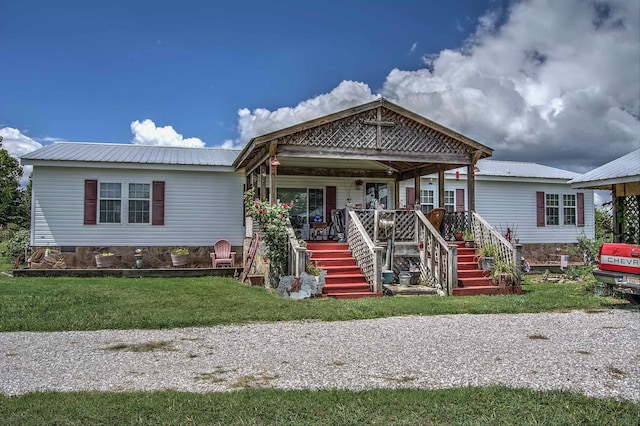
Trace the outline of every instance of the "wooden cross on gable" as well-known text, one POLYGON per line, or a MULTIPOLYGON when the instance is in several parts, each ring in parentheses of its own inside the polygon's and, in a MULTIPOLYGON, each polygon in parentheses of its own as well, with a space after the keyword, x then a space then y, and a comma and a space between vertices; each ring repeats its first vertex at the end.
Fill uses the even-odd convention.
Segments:
POLYGON ((376 149, 382 149, 381 137, 382 133, 382 127, 391 127, 395 126, 395 122, 386 121, 382 121, 382 109, 377 107, 377 120, 364 120, 362 124, 368 125, 372 125, 377 126, 376 131, 376 149))

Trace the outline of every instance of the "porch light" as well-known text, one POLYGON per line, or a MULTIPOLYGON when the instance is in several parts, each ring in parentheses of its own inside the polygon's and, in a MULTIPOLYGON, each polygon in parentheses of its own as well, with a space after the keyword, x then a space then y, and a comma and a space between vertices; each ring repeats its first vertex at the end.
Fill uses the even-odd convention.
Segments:
POLYGON ((274 156, 272 160, 271 161, 271 165, 273 166, 277 166, 281 164, 279 160, 278 161, 277 156, 274 156))
POLYGON ((393 173, 393 170, 390 166, 387 171, 387 173, 390 177, 393 173))

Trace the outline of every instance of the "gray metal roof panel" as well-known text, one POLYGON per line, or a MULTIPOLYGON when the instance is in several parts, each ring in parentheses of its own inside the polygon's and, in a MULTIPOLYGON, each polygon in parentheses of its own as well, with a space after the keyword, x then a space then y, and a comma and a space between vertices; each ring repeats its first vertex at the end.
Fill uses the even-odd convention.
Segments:
POLYGON ((601 181, 632 177, 637 177, 640 181, 640 148, 627 154, 588 172, 574 179, 570 182, 571 184, 588 183, 592 183, 596 184, 601 181))
POLYGON ((23 159, 32 160, 67 161, 94 162, 121 163, 190 165, 209 166, 231 166, 241 150, 216 148, 193 148, 124 144, 89 143, 77 142, 57 142, 22 156, 23 159))
MULTIPOLYGON (((478 161, 477 166, 480 170, 476 174, 476 176, 518 177, 527 178, 536 178, 570 180, 577 177, 580 174, 565 170, 530 162, 503 161, 483 159, 478 161)), ((466 173, 466 166, 457 170, 462 174, 466 173)), ((450 172, 455 173, 455 170, 450 172)))

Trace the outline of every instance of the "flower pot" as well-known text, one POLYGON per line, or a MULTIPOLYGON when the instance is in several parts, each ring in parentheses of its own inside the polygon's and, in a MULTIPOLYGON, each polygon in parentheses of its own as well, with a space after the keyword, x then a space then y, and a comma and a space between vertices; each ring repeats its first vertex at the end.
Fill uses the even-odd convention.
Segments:
POLYGON ((387 270, 382 272, 382 278, 383 284, 391 284, 393 277, 394 272, 391 270, 387 270))
POLYGON ((171 254, 171 258, 173 266, 183 266, 189 263, 189 255, 181 255, 171 254))
POLYGON ((113 266, 114 258, 113 254, 109 256, 104 256, 99 254, 95 255, 96 265, 98 269, 110 268, 113 266))
POLYGON ((499 273, 494 276, 494 284, 500 287, 506 287, 512 284, 513 282, 513 275, 509 273, 499 273))
POLYGON ((456 241, 462 241, 463 239, 463 232, 454 232, 454 237, 456 241))
POLYGON ((474 241, 472 240, 465 240, 465 242, 464 244, 466 248, 474 248, 475 246, 474 241))
POLYGON ((399 280, 400 286, 404 287, 408 287, 410 284, 411 278, 411 274, 407 271, 401 271, 399 275, 399 280))
POLYGON ((490 270, 493 262, 493 258, 491 257, 480 257, 478 261, 479 268, 482 270, 490 270))
POLYGON ((248 275, 248 278, 251 286, 262 286, 264 282, 264 276, 262 275, 248 275))

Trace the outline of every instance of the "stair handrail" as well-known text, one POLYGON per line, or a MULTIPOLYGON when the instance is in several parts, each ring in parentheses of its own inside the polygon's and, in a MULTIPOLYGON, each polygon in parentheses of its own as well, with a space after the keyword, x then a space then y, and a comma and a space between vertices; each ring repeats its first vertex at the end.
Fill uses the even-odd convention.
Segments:
POLYGON ((349 214, 348 233, 347 242, 357 265, 359 266, 367 282, 374 292, 382 292, 381 282, 382 270, 382 255, 383 247, 375 245, 369 236, 356 213, 350 210, 349 214))
POLYGON ((421 263, 421 273, 428 282, 432 282, 440 286, 443 291, 448 295, 452 295, 452 289, 458 286, 457 259, 457 246, 448 243, 420 210, 416 210, 417 223, 418 229, 417 235, 418 243, 424 249, 420 251, 421 263))
POLYGON ((498 250, 498 256, 499 260, 512 264, 516 283, 520 285, 521 279, 521 270, 520 266, 521 252, 521 245, 513 245, 498 231, 476 212, 472 212, 471 221, 471 227, 476 247, 481 248, 487 245, 494 245, 498 250))
POLYGON ((288 273, 298 278, 305 270, 308 258, 307 248, 301 245, 296 235, 289 218, 286 218, 286 229, 288 244, 288 273))

